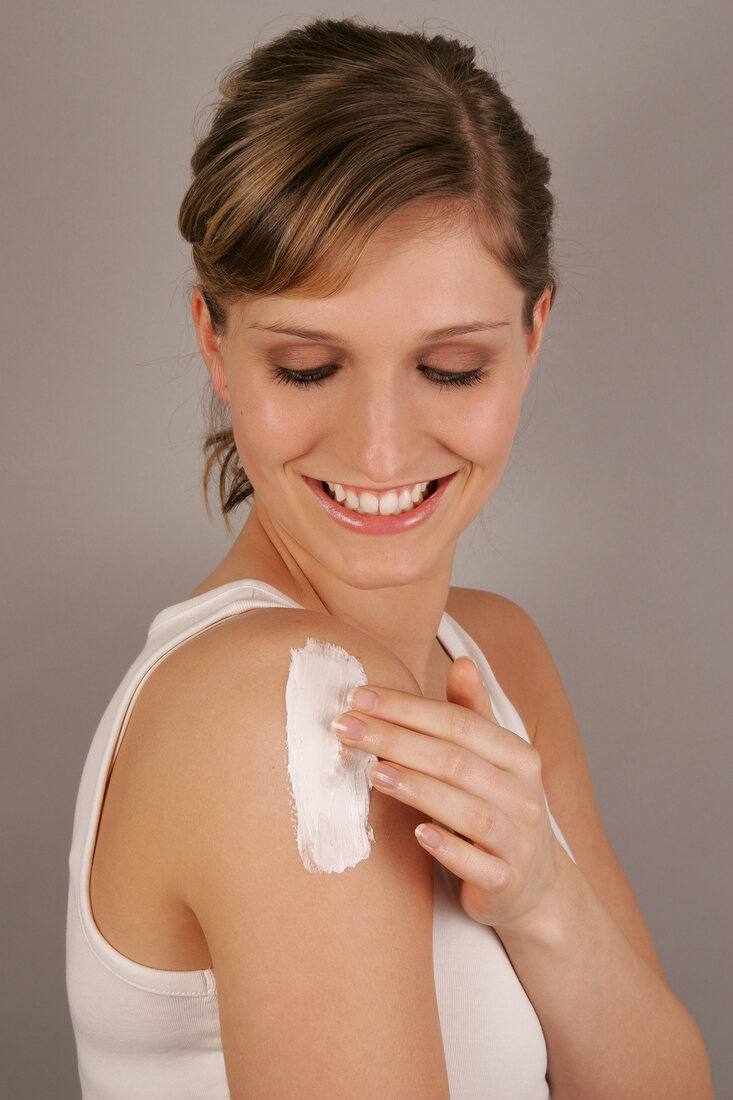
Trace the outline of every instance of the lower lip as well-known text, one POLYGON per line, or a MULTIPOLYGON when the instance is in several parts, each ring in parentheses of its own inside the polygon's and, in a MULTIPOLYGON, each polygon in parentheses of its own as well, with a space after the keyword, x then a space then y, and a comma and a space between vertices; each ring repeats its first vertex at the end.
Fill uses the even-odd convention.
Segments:
POLYGON ((400 533, 409 530, 425 521, 435 512, 445 491, 456 474, 452 474, 444 478, 438 480, 437 488, 427 499, 409 511, 396 515, 386 516, 365 514, 347 509, 336 502, 323 488, 321 482, 308 477, 303 478, 321 505, 335 521, 345 528, 359 533, 379 535, 400 533))

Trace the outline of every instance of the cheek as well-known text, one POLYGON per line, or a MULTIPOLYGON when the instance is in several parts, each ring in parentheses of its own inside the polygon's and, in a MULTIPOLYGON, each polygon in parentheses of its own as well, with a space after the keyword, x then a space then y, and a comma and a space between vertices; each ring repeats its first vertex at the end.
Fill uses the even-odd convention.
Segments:
POLYGON ((510 452, 518 424, 521 407, 521 399, 512 394, 500 401, 478 402, 468 408, 460 421, 459 428, 462 441, 462 453, 478 466, 494 467, 498 463, 504 464, 510 452))
POLYGON ((307 416, 302 406, 296 406, 288 394, 275 394, 264 396, 255 392, 237 394, 232 403, 232 421, 235 440, 242 464, 247 472, 261 470, 265 473, 268 468, 281 469, 284 464, 310 450, 316 437, 316 427, 312 416, 307 416))

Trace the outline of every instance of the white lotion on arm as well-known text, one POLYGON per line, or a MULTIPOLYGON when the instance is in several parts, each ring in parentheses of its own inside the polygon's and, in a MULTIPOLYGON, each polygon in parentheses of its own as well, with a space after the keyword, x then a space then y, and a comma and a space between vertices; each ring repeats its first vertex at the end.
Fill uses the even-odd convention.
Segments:
POLYGON ((311 872, 342 872, 370 856, 373 833, 368 821, 370 783, 366 773, 366 766, 377 758, 371 754, 343 747, 331 727, 332 720, 348 709, 347 696, 352 689, 368 682, 361 663, 339 646, 310 638, 302 649, 292 649, 286 692, 288 771, 296 819, 298 849, 305 868, 311 872))

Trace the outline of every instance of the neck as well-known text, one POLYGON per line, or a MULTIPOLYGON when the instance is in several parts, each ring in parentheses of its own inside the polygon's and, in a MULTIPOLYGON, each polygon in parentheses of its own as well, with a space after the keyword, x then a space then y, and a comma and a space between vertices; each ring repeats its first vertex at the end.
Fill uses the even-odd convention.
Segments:
POLYGON ((453 553, 430 574, 401 585, 385 588, 356 588, 346 583, 306 555, 253 509, 223 562, 204 584, 201 590, 248 576, 270 583, 306 608, 323 611, 356 627, 394 653, 410 671, 424 691, 437 681, 444 679, 445 655, 435 639, 448 598, 453 553))
POLYGON ((450 570, 441 575, 424 577, 409 584, 388 588, 363 590, 351 588, 330 577, 317 580, 317 593, 320 603, 330 614, 357 627, 397 656, 411 672, 423 690, 432 682, 436 665, 442 653, 436 638, 447 600, 450 584, 450 570))

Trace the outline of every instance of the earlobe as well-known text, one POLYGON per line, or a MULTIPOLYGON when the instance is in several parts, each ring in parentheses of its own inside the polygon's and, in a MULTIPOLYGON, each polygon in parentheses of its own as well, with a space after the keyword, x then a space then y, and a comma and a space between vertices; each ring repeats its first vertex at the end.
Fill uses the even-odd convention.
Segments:
POLYGON ((221 338, 214 326, 200 287, 196 287, 192 293, 191 304, 192 317, 196 331, 198 345, 211 379, 215 391, 222 401, 229 403, 228 386, 221 358, 221 338))

